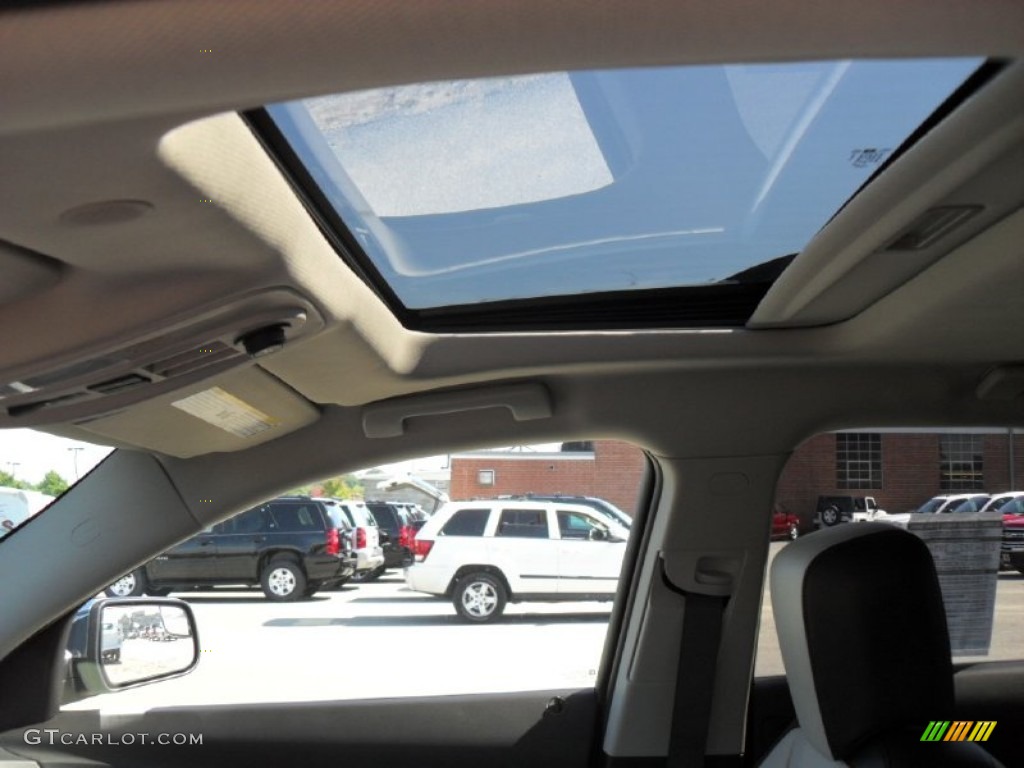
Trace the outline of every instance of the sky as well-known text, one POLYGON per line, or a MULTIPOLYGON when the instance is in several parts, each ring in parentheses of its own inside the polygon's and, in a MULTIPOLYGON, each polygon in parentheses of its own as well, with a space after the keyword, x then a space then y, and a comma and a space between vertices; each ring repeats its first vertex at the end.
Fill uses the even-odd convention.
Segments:
POLYGON ((37 484, 50 469, 55 470, 69 482, 76 480, 76 459, 78 477, 84 475, 108 455, 110 448, 54 436, 28 429, 0 430, 0 470, 12 473, 16 478, 37 484), (73 451, 74 447, 82 450, 73 451))

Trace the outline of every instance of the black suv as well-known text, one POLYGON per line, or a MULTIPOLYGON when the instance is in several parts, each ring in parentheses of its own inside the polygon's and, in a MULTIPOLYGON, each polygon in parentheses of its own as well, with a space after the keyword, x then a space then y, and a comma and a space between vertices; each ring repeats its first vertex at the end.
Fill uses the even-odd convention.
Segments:
POLYGON ((385 559, 383 566, 377 569, 358 576, 356 580, 369 581, 380 577, 386 569, 407 567, 414 562, 413 551, 413 542, 417 528, 410 512, 402 505, 389 502, 375 501, 367 501, 366 506, 376 520, 380 537, 380 542, 385 559))
POLYGON ((356 557, 347 547, 346 525, 338 509, 307 497, 281 497, 244 512, 209 529, 165 552, 107 587, 106 594, 119 597, 146 594, 161 596, 175 590, 213 587, 219 585, 260 585, 268 599, 279 601, 288 601, 310 596, 321 588, 340 586, 354 574, 356 557))

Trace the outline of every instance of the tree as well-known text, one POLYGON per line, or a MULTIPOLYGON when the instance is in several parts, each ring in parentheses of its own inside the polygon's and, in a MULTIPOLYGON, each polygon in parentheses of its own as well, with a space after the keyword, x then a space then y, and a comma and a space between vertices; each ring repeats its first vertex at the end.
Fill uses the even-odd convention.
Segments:
POLYGON ((35 489, 42 493, 55 497, 59 496, 66 491, 69 486, 68 482, 58 473, 54 470, 50 470, 44 476, 41 482, 36 485, 35 489))
POLYGON ((323 495, 327 497, 341 499, 360 499, 363 495, 363 489, 359 479, 352 475, 342 475, 324 480, 321 485, 323 495))
POLYGON ((31 489, 31 484, 16 478, 10 473, 5 471, 0 471, 0 486, 25 490, 26 489, 31 489))

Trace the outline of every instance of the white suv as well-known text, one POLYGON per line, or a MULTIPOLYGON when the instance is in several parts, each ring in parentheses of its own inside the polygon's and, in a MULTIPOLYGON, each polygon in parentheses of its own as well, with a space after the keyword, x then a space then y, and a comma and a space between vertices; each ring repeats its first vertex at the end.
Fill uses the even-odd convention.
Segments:
POLYGON ((585 506, 565 503, 504 500, 446 503, 419 531, 414 542, 415 562, 405 572, 409 589, 451 598, 459 616, 468 621, 482 623, 501 616, 507 601, 612 599, 617 587, 628 532, 585 506))

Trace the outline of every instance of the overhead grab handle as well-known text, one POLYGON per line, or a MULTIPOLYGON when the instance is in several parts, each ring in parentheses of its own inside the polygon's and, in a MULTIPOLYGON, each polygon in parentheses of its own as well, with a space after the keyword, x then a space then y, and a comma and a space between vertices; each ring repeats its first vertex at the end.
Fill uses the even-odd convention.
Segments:
POLYGON ((551 397, 546 387, 538 383, 524 383, 498 386, 471 392, 464 390, 412 396, 366 406, 363 413, 363 431, 367 438, 384 438, 401 436, 405 431, 405 420, 415 417, 440 415, 493 408, 508 408, 516 421, 525 421, 550 418, 552 414, 551 397))

